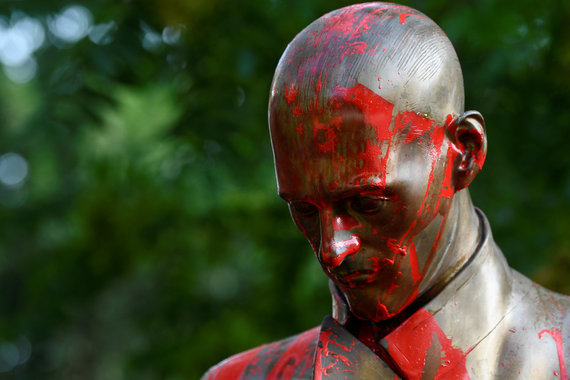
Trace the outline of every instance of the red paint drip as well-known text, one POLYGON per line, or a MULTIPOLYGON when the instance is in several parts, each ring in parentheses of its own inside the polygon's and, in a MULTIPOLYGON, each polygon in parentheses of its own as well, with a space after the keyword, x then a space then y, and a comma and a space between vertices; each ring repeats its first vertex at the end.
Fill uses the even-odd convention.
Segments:
POLYGON ((379 298, 377 304, 377 306, 375 318, 377 320, 384 320, 389 318, 396 314, 397 313, 390 313, 387 308, 382 302, 379 298))
POLYGON ((417 284, 422 277, 420 274, 419 266, 417 258, 417 254, 415 246, 416 245, 412 242, 410 246, 410 263, 412 275, 412 279, 413 279, 417 284))
POLYGON ((401 13, 399 17, 400 24, 405 24, 406 18, 406 17, 411 16, 413 16, 425 19, 426 18, 422 16, 417 14, 409 13, 401 13))
POLYGON ((545 329, 538 333, 539 340, 543 338, 541 337, 546 333, 550 335, 555 340, 558 357, 560 369, 560 374, 561 380, 568 380, 567 372, 566 369, 566 365, 564 361, 564 352, 563 339, 561 333, 558 329, 554 328, 550 330, 545 329))

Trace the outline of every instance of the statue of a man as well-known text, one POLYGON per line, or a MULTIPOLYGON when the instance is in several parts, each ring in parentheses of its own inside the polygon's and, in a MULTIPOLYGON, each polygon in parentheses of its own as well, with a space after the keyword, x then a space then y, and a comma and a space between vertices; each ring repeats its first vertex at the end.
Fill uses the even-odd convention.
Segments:
POLYGON ((569 298, 544 289, 508 267, 502 252, 494 243, 486 217, 472 203, 467 188, 481 169, 487 152, 484 119, 477 111, 464 111, 464 93, 461 69, 455 51, 445 34, 432 20, 412 8, 386 3, 370 3, 351 6, 326 14, 298 34, 288 46, 277 67, 271 88, 269 120, 280 196, 288 203, 294 221, 309 242, 329 279, 333 302, 332 317, 326 317, 320 326, 296 336, 250 350, 223 361, 205 374, 204 379, 521 379, 567 379, 566 363, 570 363, 570 337, 569 298))

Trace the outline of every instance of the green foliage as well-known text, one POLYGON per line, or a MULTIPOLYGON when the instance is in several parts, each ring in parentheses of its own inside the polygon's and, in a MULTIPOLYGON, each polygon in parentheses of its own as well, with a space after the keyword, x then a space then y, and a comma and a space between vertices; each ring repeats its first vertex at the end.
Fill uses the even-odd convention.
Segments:
MULTIPOLYGON (((74 42, 64 42, 47 29, 44 43, 32 54, 38 66, 34 77, 25 83, 13 83, 14 74, 0 75, 0 155, 13 152, 26 159, 28 171, 25 180, 15 185, 0 184, 0 374, 19 379, 194 379, 218 361, 233 353, 316 326, 330 309, 327 282, 309 248, 291 222, 285 204, 277 198, 266 121, 269 83, 281 52, 298 31, 325 12, 347 5, 348 1, 290 0, 119 2, 102 0, 82 3, 91 16, 92 33, 74 42)), ((569 236, 570 164, 565 145, 570 119, 570 32, 566 26, 570 5, 562 1, 520 2, 419 0, 406 2, 436 20, 453 40, 464 69, 468 108, 480 110, 486 117, 490 147, 485 169, 472 187, 473 200, 488 214, 497 241, 516 268, 558 290, 569 293, 570 241, 569 236)), ((7 26, 26 15, 41 21, 44 28, 73 3, 32 0, 24 2, 2 2, 0 9, 7 26)))

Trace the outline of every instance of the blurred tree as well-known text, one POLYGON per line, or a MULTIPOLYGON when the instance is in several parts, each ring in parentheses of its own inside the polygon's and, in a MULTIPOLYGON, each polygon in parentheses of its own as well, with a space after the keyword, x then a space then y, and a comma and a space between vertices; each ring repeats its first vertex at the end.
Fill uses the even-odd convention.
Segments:
MULTIPOLYGON (((231 354, 317 325, 330 308, 326 280, 309 248, 291 222, 285 206, 277 197, 266 123, 266 102, 272 74, 282 51, 298 31, 323 13, 350 4, 341 0, 147 1, 27 1, 0 2, 0 122, 0 355, 0 373, 8 378, 29 379, 196 379, 213 363, 231 354)), ((455 45, 465 72, 467 107, 480 110, 486 117, 490 142, 486 168, 472 187, 474 201, 489 215, 496 239, 513 266, 557 290, 570 293, 567 270, 570 266, 569 208, 570 194, 569 156, 564 147, 570 121, 570 31, 566 26, 570 3, 559 0, 534 1, 405 1, 429 15, 443 27, 455 45)))

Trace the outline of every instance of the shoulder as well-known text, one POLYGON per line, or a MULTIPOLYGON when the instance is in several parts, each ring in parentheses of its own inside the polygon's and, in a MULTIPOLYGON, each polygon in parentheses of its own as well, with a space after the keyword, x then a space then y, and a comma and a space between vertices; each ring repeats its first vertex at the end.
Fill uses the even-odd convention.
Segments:
POLYGON ((513 293, 518 294, 522 302, 520 306, 525 309, 528 316, 533 316, 532 320, 536 321, 536 326, 553 327, 561 330, 570 328, 570 296, 559 294, 543 287, 527 278, 519 273, 513 270, 513 293))
POLYGON ((552 367, 551 372, 562 374, 566 373, 565 363, 570 361, 570 297, 549 290, 535 283, 513 270, 513 292, 518 294, 520 301, 512 311, 509 320, 515 322, 512 329, 508 335, 512 341, 514 347, 520 346, 521 351, 526 352, 526 356, 542 363, 542 367, 552 367), (519 335, 519 339, 514 338, 519 335))
POLYGON ((209 369, 207 373, 203 376, 201 380, 225 380, 254 378, 300 378, 312 376, 312 362, 320 327, 316 327, 300 334, 255 348, 238 354, 226 359, 209 369))

